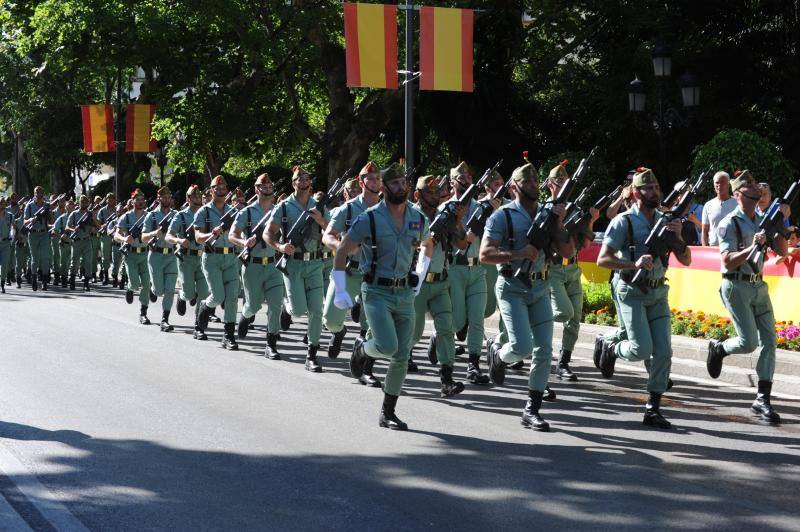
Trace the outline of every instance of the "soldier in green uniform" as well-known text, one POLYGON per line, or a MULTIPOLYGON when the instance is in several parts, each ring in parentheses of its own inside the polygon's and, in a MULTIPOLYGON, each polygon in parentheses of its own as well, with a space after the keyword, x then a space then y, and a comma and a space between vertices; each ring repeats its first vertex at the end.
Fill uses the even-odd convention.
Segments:
POLYGON ((98 221, 101 225, 101 229, 98 233, 100 248, 100 274, 103 287, 110 283, 109 275, 109 269, 112 266, 113 240, 106 230, 106 226, 114 214, 116 209, 117 204, 116 199, 113 193, 108 193, 105 197, 106 204, 98 211, 97 216, 98 221))
POLYGON ((82 266, 84 271, 83 290, 87 292, 90 290, 89 284, 91 275, 92 245, 91 240, 93 234, 99 225, 96 220, 94 213, 90 208, 90 201, 88 196, 82 194, 79 199, 79 208, 69 214, 66 221, 66 232, 70 235, 72 242, 72 254, 69 278, 70 289, 75 290, 75 280, 82 266))
POLYGON ((60 284, 65 289, 68 285, 69 273, 72 255, 72 241, 67 232, 67 220, 69 216, 73 211, 75 207, 75 202, 71 199, 66 202, 64 212, 57 217, 53 225, 52 233, 59 239, 59 261, 58 268, 61 273, 60 284))
MULTIPOLYGON (((99 232, 95 232, 91 235, 90 239, 92 246, 92 257, 91 272, 87 271, 88 276, 90 277, 92 282, 97 282, 97 275, 98 267, 100 264, 100 253, 101 249, 100 236, 99 232)), ((105 206, 105 200, 99 196, 95 196, 93 201, 90 202, 90 207, 94 212, 96 218, 98 210, 105 206)))
POLYGON ((117 222, 117 231, 114 236, 115 240, 122 246, 126 247, 127 251, 123 253, 128 281, 126 293, 126 302, 132 305, 134 297, 134 291, 139 290, 140 313, 139 322, 144 325, 149 325, 150 321, 147 314, 151 284, 147 264, 147 246, 141 239, 141 230, 144 222, 144 218, 147 214, 145 197, 140 189, 136 189, 131 194, 134 202, 133 209, 119 218, 117 222), (132 229, 136 233, 131 235, 132 229))
MULTIPOLYGON (((738 171, 730 185, 738 207, 721 221, 717 229, 721 258, 722 280, 720 290, 721 298, 731 317, 738 336, 723 341, 711 340, 708 348, 707 369, 711 378, 718 378, 721 372, 724 358, 730 354, 749 353, 758 348, 759 355, 756 367, 758 378, 758 392, 751 409, 765 423, 780 424, 780 417, 771 404, 771 393, 777 341, 774 315, 767 285, 762 276, 763 254, 756 270, 745 260, 755 247, 768 243, 778 255, 785 256, 788 249, 787 242, 782 234, 776 234, 770 240, 764 231, 758 228, 764 216, 755 210, 762 192, 749 170, 738 171)), ((779 205, 785 219, 789 219, 790 213, 788 205, 779 205)))
MULTIPOLYGON (((424 331, 426 313, 430 313, 434 323, 434 331, 431 335, 429 350, 430 361, 434 364, 438 363, 441 386, 441 397, 449 397, 461 393, 464 389, 463 383, 454 381, 453 370, 455 359, 455 349, 453 323, 453 305, 450 298, 448 272, 445 259, 446 251, 450 245, 451 234, 432 235, 434 244, 429 266, 420 291, 414 299, 414 309, 415 315, 413 336, 411 344, 412 348, 419 341, 424 331)), ((437 216, 441 193, 437 176, 429 175, 418 178, 413 196, 417 202, 414 206, 425 214, 429 226, 437 216)), ((459 220, 463 217, 464 208, 457 208, 455 218, 459 220)), ((463 227, 456 228, 463 233, 463 227)))
MULTIPOLYGON (((340 244, 349 229, 360 214, 379 202, 382 185, 379 166, 370 160, 360 171, 357 180, 348 180, 345 192, 349 199, 345 204, 333 210, 331 214, 331 220, 322 236, 322 242, 332 250, 337 251, 340 244), (356 195, 356 190, 362 191, 356 195)), ((334 305, 335 287, 329 283, 323 310, 323 322, 326 328, 333 333, 327 352, 330 359, 338 357, 343 339, 348 330, 344 324, 346 311, 334 305)), ((356 255, 349 257, 346 269, 347 290, 354 303, 361 292, 362 276, 359 266, 362 258, 360 250, 356 255)), ((364 385, 379 387, 381 382, 374 377, 370 363, 359 380, 364 385)), ((360 331, 359 336, 364 339, 368 327, 365 314, 360 312, 359 319, 360 331)))
POLYGON ((11 259, 11 232, 13 227, 14 221, 13 215, 7 209, 7 201, 5 197, 0 197, 0 293, 5 293, 5 286, 11 259))
POLYGON ((265 173, 258 176, 255 183, 255 191, 259 199, 240 211, 231 227, 229 239, 240 248, 249 248, 249 256, 246 264, 240 268, 244 291, 244 303, 237 331, 240 338, 244 338, 262 304, 266 303, 267 329, 265 357, 274 360, 281 358, 277 350, 280 327, 279 319, 284 292, 283 275, 275 268, 275 250, 267 244, 263 237, 267 224, 263 225, 263 229, 256 228, 263 221, 265 216, 269 216, 274 206, 274 187, 269 175, 265 173))
MULTIPOLYGON (((550 268, 551 300, 554 322, 564 323, 559 358, 555 374, 560 380, 577 381, 577 377, 570 368, 571 355, 578 338, 583 305, 582 272, 577 259, 578 251, 590 244, 594 237, 593 224, 599 216, 599 211, 590 206, 591 219, 586 234, 572 235, 575 252, 571 257, 565 258, 554 256, 550 268)), ((555 199, 559 191, 569 176, 565 168, 567 161, 563 161, 550 171, 546 183, 551 195, 551 199, 555 199)))
POLYGON ((193 223, 196 241, 200 244, 206 244, 205 252, 202 257, 202 268, 209 290, 209 296, 200 302, 196 323, 196 328, 202 331, 206 330, 212 311, 220 304, 224 304, 224 335, 221 347, 231 350, 238 350, 238 344, 235 337, 236 321, 240 283, 236 253, 222 223, 225 216, 234 216, 235 210, 224 202, 228 193, 228 186, 223 176, 216 176, 211 183, 214 199, 198 209, 193 223))
POLYGON ((404 174, 394 164, 382 172, 384 200, 358 216, 338 247, 331 278, 335 286, 334 304, 340 308, 350 308, 353 302, 347 290, 346 267, 348 257, 355 254, 361 245, 362 251, 359 267, 362 273, 362 312, 366 313, 369 328, 366 341, 355 340, 349 368, 355 378, 360 377, 370 358, 380 358, 390 360, 384 384, 384 399, 379 418, 379 426, 399 430, 407 430, 407 425, 396 416, 395 408, 406 375, 414 325, 414 297, 420 290, 430 264, 433 251, 433 242, 429 235, 427 218, 407 201, 409 184, 404 174), (416 249, 419 245, 420 249, 415 265, 416 249))
MULTIPOLYGON (((616 359, 621 358, 630 362, 643 360, 648 372, 647 388, 649 395, 643 420, 644 425, 669 429, 671 425, 660 412, 661 397, 668 388, 672 354, 671 343, 671 313, 668 302, 668 287, 665 283, 665 272, 668 265, 663 258, 651 255, 645 242, 653 227, 663 215, 659 210, 662 197, 659 184, 651 169, 640 167, 634 175, 632 185, 635 202, 631 209, 615 217, 607 228, 597 262, 599 266, 617 271, 616 293, 620 312, 619 316, 629 339, 618 342, 608 341, 604 343, 599 363, 602 376, 612 378, 616 359), (633 279, 638 269, 646 271, 645 280, 633 285, 633 279)), ((691 250, 684 244, 683 249, 675 254, 678 261, 687 266, 691 263, 691 250)), ((680 220, 674 220, 666 226, 667 230, 675 232, 677 240, 682 243, 680 220)))
POLYGON ((267 235, 268 244, 287 257, 284 283, 288 305, 287 311, 293 316, 308 314, 308 327, 307 331, 308 349, 305 365, 305 369, 312 372, 322 372, 322 367, 317 360, 317 354, 322 326, 323 294, 321 232, 329 220, 329 213, 326 208, 321 213, 316 207, 317 203, 312 196, 312 180, 310 174, 298 165, 293 169, 292 184, 295 192, 277 206, 273 211, 267 235), (285 240, 291 228, 305 210, 310 213, 305 240, 300 250, 285 240))
POLYGON ((50 250, 48 225, 50 213, 49 205, 44 198, 44 189, 38 185, 34 190, 34 199, 26 205, 23 216, 25 225, 29 227, 28 240, 31 262, 31 284, 34 291, 38 289, 38 284, 37 280, 41 280, 45 291, 50 280, 51 254, 50 250), (36 216, 42 207, 46 208, 43 215, 36 216))
POLYGON ((54 285, 59 285, 63 276, 67 275, 67 272, 62 271, 61 266, 62 262, 61 257, 61 242, 60 235, 54 229, 56 219, 65 213, 66 198, 61 196, 56 207, 53 211, 49 228, 50 247, 51 251, 53 278, 54 285))
POLYGON ((202 258, 205 247, 197 243, 193 236, 193 226, 196 213, 202 205, 201 191, 196 185, 192 185, 186 190, 187 207, 176 214, 172 220, 167 234, 165 238, 166 242, 177 247, 176 256, 178 260, 178 275, 180 282, 180 288, 177 305, 177 311, 180 316, 185 314, 187 301, 195 307, 195 326, 193 337, 200 340, 207 340, 207 334, 197 326, 197 316, 200 306, 196 305, 196 301, 206 299, 209 294, 208 287, 202 269, 202 258))
POLYGON ((121 252, 121 245, 114 237, 116 230, 117 221, 128 211, 134 207, 124 204, 118 204, 116 208, 115 217, 111 217, 106 225, 105 231, 111 238, 111 280, 113 288, 124 288, 127 284, 127 275, 123 256, 121 252))
POLYGON ((16 280, 17 288, 21 288, 22 279, 24 275, 28 275, 28 280, 30 280, 29 271, 29 252, 28 235, 27 231, 24 227, 24 217, 22 213, 22 209, 20 209, 19 214, 15 219, 14 254, 14 259, 13 263, 16 274, 16 280))
POLYGON ((175 288, 178 274, 177 267, 177 260, 174 255, 174 246, 165 240, 167 231, 161 229, 162 224, 166 224, 167 229, 176 212, 172 209, 172 193, 167 187, 161 187, 157 192, 159 208, 147 214, 143 226, 142 240, 149 244, 148 261, 148 269, 151 280, 152 290, 150 298, 153 303, 153 295, 162 298, 162 317, 159 329, 163 332, 170 332, 174 330, 173 326, 169 323, 169 317, 174 301, 175 288))
MULTIPOLYGON (((331 250, 325 246, 320 246, 322 264, 323 292, 323 298, 327 296, 330 276, 333 266, 333 254, 331 250)), ((318 203, 325 192, 319 191, 313 196, 318 203)), ((334 197, 334 201, 330 205, 331 209, 339 206, 339 202, 334 197)))
MULTIPOLYGON (((13 227, 12 235, 16 235, 16 226, 21 210, 19 206, 19 199, 16 193, 13 193, 8 197, 6 210, 11 216, 13 220, 12 229, 13 227)), ((16 248, 16 238, 13 238, 11 242, 10 255, 10 263, 7 276, 4 280, 6 284, 11 285, 15 280, 16 248)))
MULTIPOLYGON (((549 375, 552 352, 553 323, 546 255, 550 250, 539 250, 529 243, 526 234, 536 217, 542 215, 544 207, 539 204, 539 176, 533 165, 529 163, 514 170, 511 185, 517 200, 503 206, 489 217, 481 245, 480 258, 482 262, 497 265, 499 274, 496 286, 496 294, 503 321, 508 330, 509 342, 499 349, 492 345, 488 354, 491 380, 498 385, 504 383, 506 366, 533 355, 528 384, 528 399, 521 418, 523 426, 543 431, 549 431, 549 425, 539 413, 549 375)), ((563 227, 564 205, 548 206, 558 221, 558 234, 553 237, 555 250, 561 257, 570 257, 574 252, 574 245, 563 227)))

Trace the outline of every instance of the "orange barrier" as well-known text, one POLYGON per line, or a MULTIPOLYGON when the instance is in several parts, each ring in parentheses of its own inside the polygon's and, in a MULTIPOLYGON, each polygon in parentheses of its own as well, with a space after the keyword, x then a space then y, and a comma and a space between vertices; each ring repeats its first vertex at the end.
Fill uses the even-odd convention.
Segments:
MULTIPOLYGON (((682 310, 701 310, 708 314, 728 315, 719 295, 719 289, 721 282, 719 251, 717 247, 708 247, 692 246, 692 262, 690 267, 684 267, 671 255, 667 276, 670 285, 669 302, 671 308, 682 310)), ((775 263, 775 257, 771 256, 764 269, 764 279, 767 283, 774 310, 776 321, 800 321, 800 268, 797 279, 794 275, 798 261, 794 257, 779 265, 775 263)), ((601 245, 596 242, 581 251, 578 258, 583 271, 583 282, 605 282, 609 280, 610 270, 597 266, 596 261, 601 245)))

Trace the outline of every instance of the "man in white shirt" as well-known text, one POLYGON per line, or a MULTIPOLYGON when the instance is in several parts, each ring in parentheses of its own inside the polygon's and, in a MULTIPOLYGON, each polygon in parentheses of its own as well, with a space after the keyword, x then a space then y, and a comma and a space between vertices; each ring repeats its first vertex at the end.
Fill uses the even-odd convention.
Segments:
POLYGON ((718 171, 714 176, 713 180, 716 196, 707 202, 703 206, 701 229, 702 227, 701 242, 703 246, 718 246, 718 241, 717 228, 721 220, 736 208, 737 204, 735 199, 730 196, 730 175, 723 171, 718 171))

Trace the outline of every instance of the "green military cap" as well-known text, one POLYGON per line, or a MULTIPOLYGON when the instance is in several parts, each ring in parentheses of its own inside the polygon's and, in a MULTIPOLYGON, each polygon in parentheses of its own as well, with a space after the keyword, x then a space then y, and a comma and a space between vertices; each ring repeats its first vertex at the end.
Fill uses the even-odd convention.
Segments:
POLYGON ((350 189, 361 188, 360 185, 358 177, 354 177, 347 180, 345 184, 345 189, 350 189))
POLYGON ((292 168, 293 173, 292 177, 292 181, 296 180, 300 177, 306 177, 310 178, 311 174, 299 165, 297 165, 292 168))
POLYGON ((368 161, 365 165, 359 172, 359 177, 370 173, 380 173, 381 171, 380 167, 372 161, 368 161))
POLYGON ((438 188, 438 183, 439 177, 432 175, 427 175, 418 178, 416 184, 416 190, 434 189, 438 188))
POLYGON ((471 174, 469 167, 466 162, 462 161, 455 167, 450 169, 449 178, 456 178, 461 175, 471 174))
POLYGON ((556 166, 549 171, 548 179, 562 179, 560 178, 568 179, 569 175, 565 168, 569 161, 567 160, 563 160, 556 166))
POLYGON ((644 167, 638 167, 633 177, 632 184, 633 187, 641 187, 653 183, 657 183, 657 180, 652 170, 648 168, 644 167))
POLYGON ((403 178, 404 176, 397 163, 393 163, 381 171, 381 176, 383 181, 386 182, 399 178, 403 178))
POLYGON ((514 170, 511 177, 513 181, 523 181, 529 179, 539 179, 539 175, 537 170, 530 162, 524 165, 519 167, 514 170))
POLYGON ((736 170, 734 173, 734 179, 730 181, 730 184, 732 192, 736 191, 746 184, 754 184, 755 180, 749 170, 745 169, 746 170, 736 170))

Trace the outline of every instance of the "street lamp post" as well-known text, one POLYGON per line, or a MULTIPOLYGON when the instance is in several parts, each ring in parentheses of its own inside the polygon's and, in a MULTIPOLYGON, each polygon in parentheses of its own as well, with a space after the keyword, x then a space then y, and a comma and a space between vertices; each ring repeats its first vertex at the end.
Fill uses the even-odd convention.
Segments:
POLYGON ((155 152, 155 156, 156 162, 159 168, 159 188, 164 186, 164 169, 168 161, 165 151, 159 146, 155 152))

